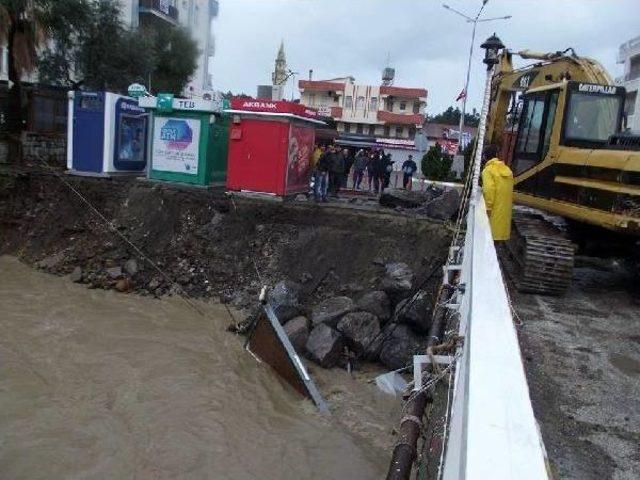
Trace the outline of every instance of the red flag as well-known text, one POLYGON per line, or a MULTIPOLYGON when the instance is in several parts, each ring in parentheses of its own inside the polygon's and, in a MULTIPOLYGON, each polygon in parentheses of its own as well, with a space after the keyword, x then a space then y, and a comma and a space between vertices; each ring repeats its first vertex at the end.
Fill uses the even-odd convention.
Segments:
POLYGON ((456 102, 461 100, 465 98, 466 98, 466 92, 464 88, 460 93, 456 99, 456 102))

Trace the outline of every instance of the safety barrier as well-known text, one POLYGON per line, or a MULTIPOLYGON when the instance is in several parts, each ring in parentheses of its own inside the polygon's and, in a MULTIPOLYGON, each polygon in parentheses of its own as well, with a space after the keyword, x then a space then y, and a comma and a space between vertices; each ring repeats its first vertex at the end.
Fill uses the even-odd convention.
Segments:
POLYGON ((469 206, 466 222, 466 234, 462 252, 458 299, 460 317, 459 334, 463 339, 455 373, 444 463, 443 476, 444 480, 529 480, 548 479, 545 450, 533 412, 515 326, 513 322, 509 298, 503 280, 494 245, 482 195, 475 194, 469 206))

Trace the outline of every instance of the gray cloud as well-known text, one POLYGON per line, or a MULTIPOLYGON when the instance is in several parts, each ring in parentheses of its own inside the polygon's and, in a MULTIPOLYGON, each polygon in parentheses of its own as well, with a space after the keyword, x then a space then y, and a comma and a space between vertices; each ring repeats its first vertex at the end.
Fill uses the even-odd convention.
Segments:
MULTIPOLYGON (((396 71, 396 85, 423 87, 429 89, 428 112, 437 113, 453 103, 463 85, 471 31, 471 27, 461 18, 443 9, 440 2, 429 0, 220 0, 220 15, 213 23, 216 40, 216 55, 212 64, 215 88, 254 95, 257 84, 270 83, 270 75, 280 39, 284 40, 289 67, 305 79, 309 69, 313 69, 315 79, 354 75, 359 83, 378 84, 388 54, 396 71)), ((615 59, 619 44, 640 33, 640 0, 491 0, 486 7, 486 17, 512 15, 512 20, 479 24, 469 95, 471 106, 479 107, 483 78, 482 55, 477 46, 494 31, 510 49, 517 50, 557 51, 572 46, 580 54, 598 59, 614 77, 621 73, 615 59)), ((481 6, 480 0, 449 0, 451 6, 470 15, 481 6)), ((294 91, 291 81, 287 87, 287 97, 294 91)))

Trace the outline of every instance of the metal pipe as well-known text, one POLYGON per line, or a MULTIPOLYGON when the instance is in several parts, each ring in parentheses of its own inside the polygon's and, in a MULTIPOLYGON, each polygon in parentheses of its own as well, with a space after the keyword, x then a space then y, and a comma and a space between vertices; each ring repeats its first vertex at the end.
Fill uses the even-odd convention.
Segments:
MULTIPOLYGON (((407 480, 410 476, 413 463, 416 457, 417 443, 422 426, 422 419, 427 404, 430 398, 430 393, 425 390, 417 393, 409 399, 405 408, 405 414, 401 421, 399 432, 399 439, 395 446, 387 475, 386 480, 407 480)), ((446 308, 439 306, 444 303, 440 298, 451 296, 452 290, 448 287, 444 287, 437 299, 435 315, 429 333, 427 344, 427 350, 439 344, 441 340, 440 337, 444 328, 446 308)))

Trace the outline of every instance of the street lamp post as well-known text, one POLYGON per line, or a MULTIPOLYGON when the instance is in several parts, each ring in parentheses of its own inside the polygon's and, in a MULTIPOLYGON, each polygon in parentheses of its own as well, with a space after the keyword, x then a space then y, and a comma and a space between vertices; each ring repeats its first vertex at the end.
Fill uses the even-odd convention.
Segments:
POLYGON ((459 137, 458 146, 461 151, 462 149, 462 140, 466 111, 466 106, 470 76, 471 64, 474 47, 477 23, 488 22, 498 20, 506 20, 511 18, 511 15, 482 19, 480 18, 486 5, 489 0, 483 0, 483 3, 475 17, 471 17, 453 8, 446 4, 442 4, 444 8, 464 18, 467 23, 472 23, 473 25, 466 76, 463 101, 461 115, 459 125, 459 137))

